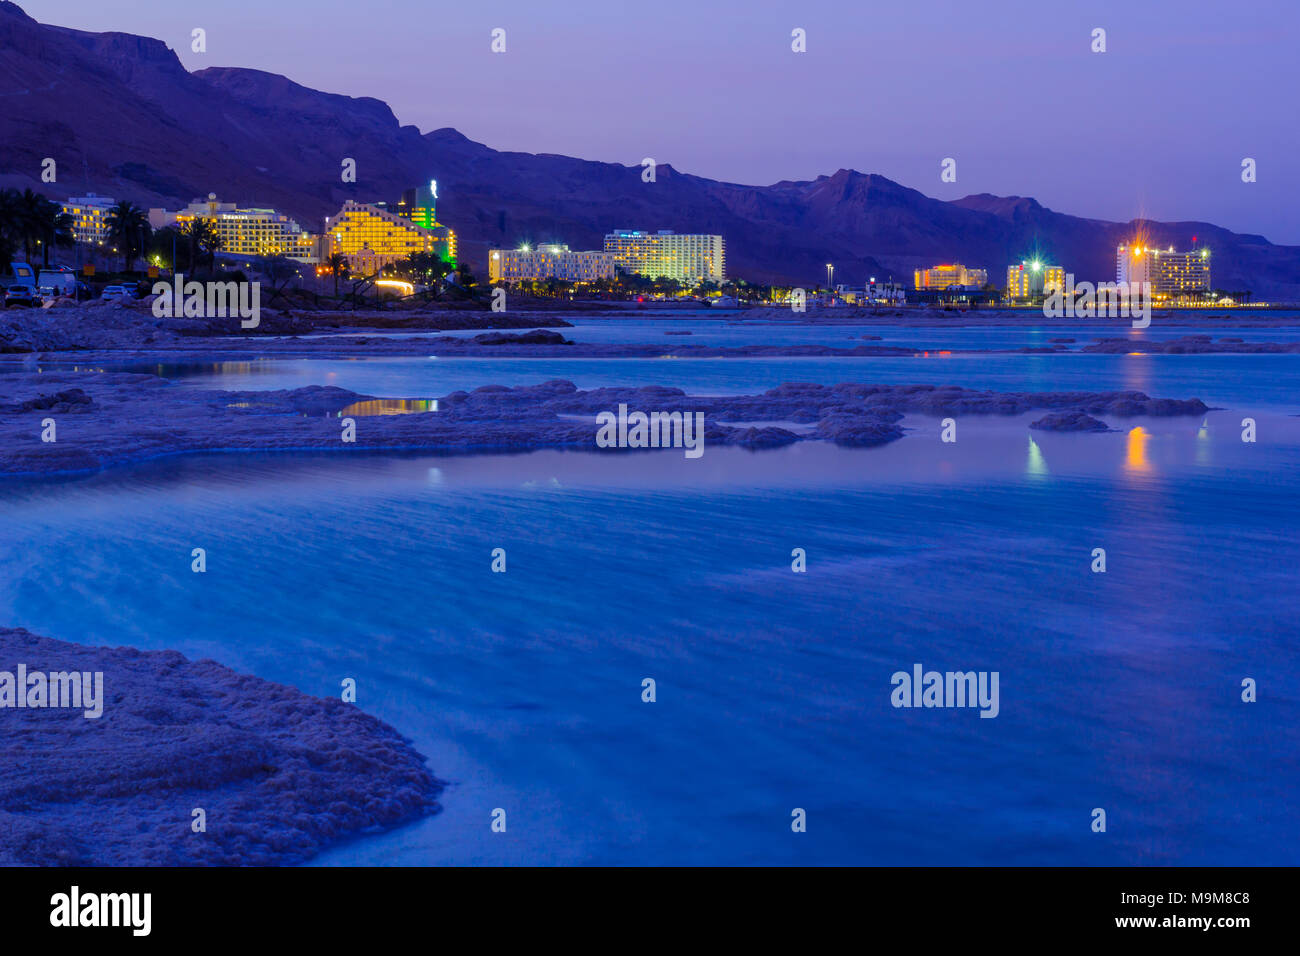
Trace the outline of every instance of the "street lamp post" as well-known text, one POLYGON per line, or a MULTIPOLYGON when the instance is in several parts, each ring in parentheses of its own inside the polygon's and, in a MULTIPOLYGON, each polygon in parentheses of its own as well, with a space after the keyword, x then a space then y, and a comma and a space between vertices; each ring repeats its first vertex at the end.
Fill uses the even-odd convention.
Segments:
POLYGON ((828 292, 832 290, 833 286, 833 265, 829 263, 826 265, 827 271, 827 277, 828 279, 827 284, 828 292))

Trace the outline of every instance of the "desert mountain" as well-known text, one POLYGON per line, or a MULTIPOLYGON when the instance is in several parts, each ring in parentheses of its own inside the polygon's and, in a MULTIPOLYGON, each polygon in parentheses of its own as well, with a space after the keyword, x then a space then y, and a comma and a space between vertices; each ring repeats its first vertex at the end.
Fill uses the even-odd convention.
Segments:
POLYGON ((559 240, 575 248, 599 248, 604 233, 619 227, 722 233, 728 242, 728 273, 762 281, 810 284, 825 278, 825 262, 835 263, 837 281, 859 283, 869 276, 910 279, 912 269, 951 260, 987 269, 991 282, 1003 283, 1006 265, 1036 251, 1084 280, 1114 279, 1114 247, 1140 227, 1152 243, 1186 248, 1194 236, 1213 250, 1216 287, 1254 290, 1257 298, 1300 300, 1300 247, 1275 245, 1260 236, 1238 234, 1203 222, 1106 222, 1057 213, 1029 198, 976 195, 953 201, 937 200, 880 176, 846 169, 812 180, 752 186, 712 181, 660 164, 655 183, 642 183, 641 168, 554 155, 496 151, 449 128, 424 133, 400 123, 384 102, 310 90, 280 75, 247 69, 211 68, 190 73, 161 40, 120 33, 97 34, 40 24, 6 0, 0 13, 0 185, 34 188, 58 199, 91 191, 144 205, 175 207, 213 191, 224 200, 279 208, 313 231, 346 200, 395 200, 402 190, 436 177, 439 184, 438 218, 458 231, 464 255, 481 271, 488 246, 559 240), (57 160, 57 183, 40 182, 42 159, 57 160), (358 183, 341 183, 341 162, 356 159, 358 183))

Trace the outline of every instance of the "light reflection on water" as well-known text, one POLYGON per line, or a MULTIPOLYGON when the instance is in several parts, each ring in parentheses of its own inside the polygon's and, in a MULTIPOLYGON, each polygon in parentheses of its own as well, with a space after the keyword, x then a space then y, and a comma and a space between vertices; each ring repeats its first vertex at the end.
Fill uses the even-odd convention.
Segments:
POLYGON ((337 417, 359 416, 376 416, 408 414, 438 411, 438 400, 397 399, 372 399, 358 402, 348 405, 337 413, 337 417))
MULTIPOLYGON (((999 391, 1100 391, 1137 389, 1154 397, 1199 398, 1214 407, 1300 410, 1300 354, 1250 355, 955 354, 928 357, 685 359, 509 358, 489 359, 405 357, 334 359, 281 359, 242 363, 160 366, 169 377, 198 386, 232 390, 275 390, 329 384, 367 395, 394 398, 438 396, 491 384, 527 385, 565 378, 583 389, 611 386, 675 385, 695 394, 752 394, 787 382, 957 385, 999 391)), ((135 370, 157 372, 159 365, 135 370)))
POLYGON ((1146 430, 1140 426, 1133 426, 1127 433, 1125 468, 1129 473, 1146 474, 1151 473, 1151 464, 1147 456, 1147 447, 1150 437, 1146 430))
POLYGON ((908 438, 874 450, 807 444, 762 453, 714 447, 695 463, 673 453, 602 455, 556 451, 514 456, 199 455, 63 481, 13 483, 2 488, 0 620, 68 640, 181 650, 325 696, 353 676, 364 708, 412 738, 438 775, 453 782, 440 817, 329 851, 319 863, 1293 863, 1300 831, 1291 807, 1300 737, 1295 569, 1300 559, 1300 514, 1288 476, 1300 472, 1300 420, 1264 417, 1265 444, 1241 443, 1234 415, 1214 413, 1200 420, 1146 420, 1109 434, 1033 433, 1025 460, 1029 417, 963 420, 961 442, 941 444, 935 419, 907 418, 908 438), (896 711, 889 706, 890 674, 919 660, 927 667, 999 670, 1002 711, 996 721, 957 711, 896 711), (1235 702, 1241 675, 1269 675, 1270 705, 1256 709, 1235 702), (495 806, 509 807, 514 841, 495 840, 484 823, 495 806), (1086 826, 1093 805, 1125 822, 1099 841, 1086 826), (809 833, 789 839, 791 806, 810 808, 809 833), (206 576, 189 572, 190 548, 203 545, 210 557, 206 576), (508 548, 509 574, 490 573, 492 548, 508 548), (638 697, 644 676, 659 682, 653 710, 638 697), (791 548, 807 549, 808 573, 790 573, 791 548), (1089 572, 1092 548, 1106 548, 1108 572, 1089 572))
MULTIPOLYGON (((963 419, 961 442, 941 444, 935 419, 906 417, 907 438, 873 450, 808 443, 772 451, 711 448, 695 463, 674 452, 606 456, 575 452, 469 456, 318 454, 188 456, 88 476, 0 483, 0 621, 72 641, 177 649, 324 696, 356 677, 363 707, 410 737, 450 788, 440 817, 328 852, 319 863, 603 863, 1296 864, 1300 830, 1292 809, 1300 719, 1296 569, 1300 562, 1297 356, 984 356, 875 360, 422 360, 219 362, 177 375, 224 389, 320 385, 322 373, 363 394, 434 395, 487 383, 680 384, 692 391, 757 391, 785 381, 926 381, 1013 390, 1128 388, 1237 406, 1202 418, 1107 420, 1112 434, 1029 433, 1030 416, 963 419), (1001 716, 890 709, 889 674, 914 663, 1001 671, 1001 716), (1242 675, 1269 675, 1269 706, 1244 707, 1236 697, 1242 675), (1087 829, 1087 810, 1102 805, 1123 823, 1100 841, 1087 829), (509 806, 514 840, 493 839, 484 823, 493 807, 509 806), (809 833, 789 839, 791 806, 810 808, 809 833), (211 556, 207 576, 189 573, 190 548, 203 545, 211 556), (499 545, 509 549, 509 574, 492 575, 488 556, 499 545), (660 700, 651 709, 638 698, 643 677, 656 676, 660 700), (1245 413, 1259 419, 1260 443, 1239 440, 1245 413), (790 572, 791 548, 807 549, 808 573, 790 572), (1092 548, 1106 548, 1108 573, 1089 572, 1092 548)), ((342 415, 436 412, 432 399, 361 401, 342 415)))

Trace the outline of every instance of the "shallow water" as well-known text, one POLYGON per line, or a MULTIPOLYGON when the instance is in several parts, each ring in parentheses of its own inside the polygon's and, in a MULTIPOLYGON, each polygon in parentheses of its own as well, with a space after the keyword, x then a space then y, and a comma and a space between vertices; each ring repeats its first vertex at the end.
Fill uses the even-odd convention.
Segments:
POLYGON ((618 385, 663 385, 680 387, 693 394, 755 394, 786 382, 959 385, 1000 391, 1137 390, 1162 398, 1200 398, 1211 406, 1294 410, 1300 390, 1300 354, 1259 355, 933 354, 913 357, 826 358, 818 357, 696 359, 494 358, 391 357, 346 359, 265 359, 256 361, 167 364, 131 367, 202 387, 233 390, 272 390, 327 384, 385 398, 431 399, 491 384, 525 385, 565 378, 584 389, 618 385))
MULTIPOLYGON (((1287 328, 1200 328, 1172 325, 1155 318, 1147 329, 1132 329, 1131 321, 1118 319, 1085 327, 1072 324, 1068 320, 1044 321, 1037 327, 980 326, 935 328, 922 325, 833 324, 815 321, 796 321, 784 311, 749 310, 719 318, 718 313, 685 311, 656 318, 633 315, 615 318, 590 318, 566 316, 572 327, 555 329, 571 340, 586 343, 613 344, 675 343, 710 346, 777 345, 824 345, 847 349, 859 345, 898 346, 922 350, 951 349, 1008 349, 1051 346, 1054 338, 1075 338, 1075 346, 1107 336, 1161 341, 1196 334, 1239 337, 1249 341, 1300 341, 1300 313, 1272 311, 1256 315, 1244 314, 1242 321, 1287 322, 1287 328)), ((414 339, 447 336, 468 338, 482 333, 476 330, 379 333, 388 338, 414 339)), ((323 333, 299 338, 324 338, 335 333, 323 333)))
MULTIPOLYGON (((1300 548, 1300 418, 1262 412, 1258 444, 1241 443, 1238 408, 1200 418, 1126 421, 1111 435, 1039 434, 1021 418, 962 419, 957 444, 940 443, 935 419, 908 418, 908 437, 881 448, 848 450, 814 442, 761 453, 719 447, 692 461, 675 450, 633 455, 542 452, 516 456, 228 455, 166 460, 88 477, 6 483, 0 490, 0 620, 68 640, 178 649, 326 696, 355 677, 361 706, 411 737, 449 788, 441 816, 328 852, 319 863, 725 863, 1296 864, 1300 832, 1291 805, 1300 780, 1296 585, 1300 548), (929 669, 999 671, 1001 713, 890 707, 890 676, 919 662, 929 669), (1242 677, 1259 680, 1259 703, 1239 701, 1242 677), (208 573, 189 572, 191 548, 208 549, 208 573), (808 810, 808 833, 790 833, 792 808, 808 810), (1108 833, 1089 831, 1094 806, 1108 810, 1108 833), (508 572, 490 572, 494 547, 507 548, 508 572), (1090 572, 1093 548, 1107 549, 1107 573, 1090 572), (496 807, 508 811, 507 834, 489 831, 496 807), (807 549, 808 572, 791 572, 793 548, 807 549), (657 702, 640 701, 644 677, 657 681, 657 702)), ((1273 387, 1254 375, 1223 390, 1273 387)))

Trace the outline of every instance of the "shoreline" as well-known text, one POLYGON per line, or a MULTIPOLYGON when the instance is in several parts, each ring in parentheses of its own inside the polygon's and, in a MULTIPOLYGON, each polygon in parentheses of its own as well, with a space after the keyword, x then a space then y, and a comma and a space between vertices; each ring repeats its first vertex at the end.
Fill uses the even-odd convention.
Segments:
MULTIPOLYGON (((505 313, 485 321, 478 312, 468 324, 447 323, 427 328, 375 327, 383 313, 350 313, 355 325, 343 326, 298 315, 266 314, 256 330, 242 330, 238 319, 155 318, 145 304, 77 308, 6 310, 0 314, 0 361, 115 360, 217 356, 231 361, 264 357, 314 357, 417 356, 503 358, 641 358, 906 357, 925 353, 980 354, 1123 352, 1270 354, 1300 353, 1300 341, 1244 341, 1240 335, 1210 336, 1193 330, 1208 327, 1220 331, 1300 331, 1300 313, 1268 326, 1226 323, 1227 316, 1194 315, 1195 321, 1170 324, 1186 333, 1174 339, 1134 337, 1130 326, 1111 320, 1073 320, 1052 326, 1040 317, 1031 322, 1004 314, 980 313, 980 320, 902 324, 918 330, 985 328, 1070 331, 1075 334, 1038 345, 988 349, 944 348, 942 343, 919 346, 875 343, 870 335, 855 345, 787 344, 696 345, 685 336, 668 330, 670 341, 635 343, 585 342, 562 317, 540 313, 525 320, 505 313), (469 337, 421 333, 455 330, 477 332, 469 337), (1081 332, 1095 336, 1091 342, 1076 340, 1081 332)), ((896 315, 877 317, 793 318, 777 314, 757 322, 726 323, 759 331, 766 328, 898 327, 896 315)), ((691 315, 690 320, 716 321, 712 316, 691 315)), ((592 316, 615 324, 620 319, 592 316)))
POLYGON ((5 708, 7 772, 0 812, 0 865, 294 865, 359 837, 402 827, 442 811, 437 799, 445 788, 407 738, 384 722, 339 699, 318 697, 232 669, 210 659, 192 660, 178 652, 81 645, 0 626, 0 670, 24 663, 31 671, 103 673, 102 716, 87 720, 80 710, 52 707, 5 708))
POLYGON ((756 451, 806 441, 826 441, 853 447, 868 447, 902 439, 906 432, 898 423, 905 416, 1012 415, 1038 410, 1119 417, 1201 415, 1211 409, 1198 399, 1160 399, 1135 391, 1085 392, 991 392, 953 386, 786 383, 756 395, 688 395, 683 389, 663 386, 607 387, 583 391, 564 379, 526 386, 488 385, 431 399, 383 399, 327 385, 272 391, 209 390, 140 373, 79 371, 11 372, 7 381, 13 401, 0 406, 0 478, 85 472, 171 455, 223 451, 426 451, 459 455, 564 448, 611 455, 653 449, 656 445, 597 447, 598 415, 620 409, 700 417, 706 445, 734 445, 756 451))

